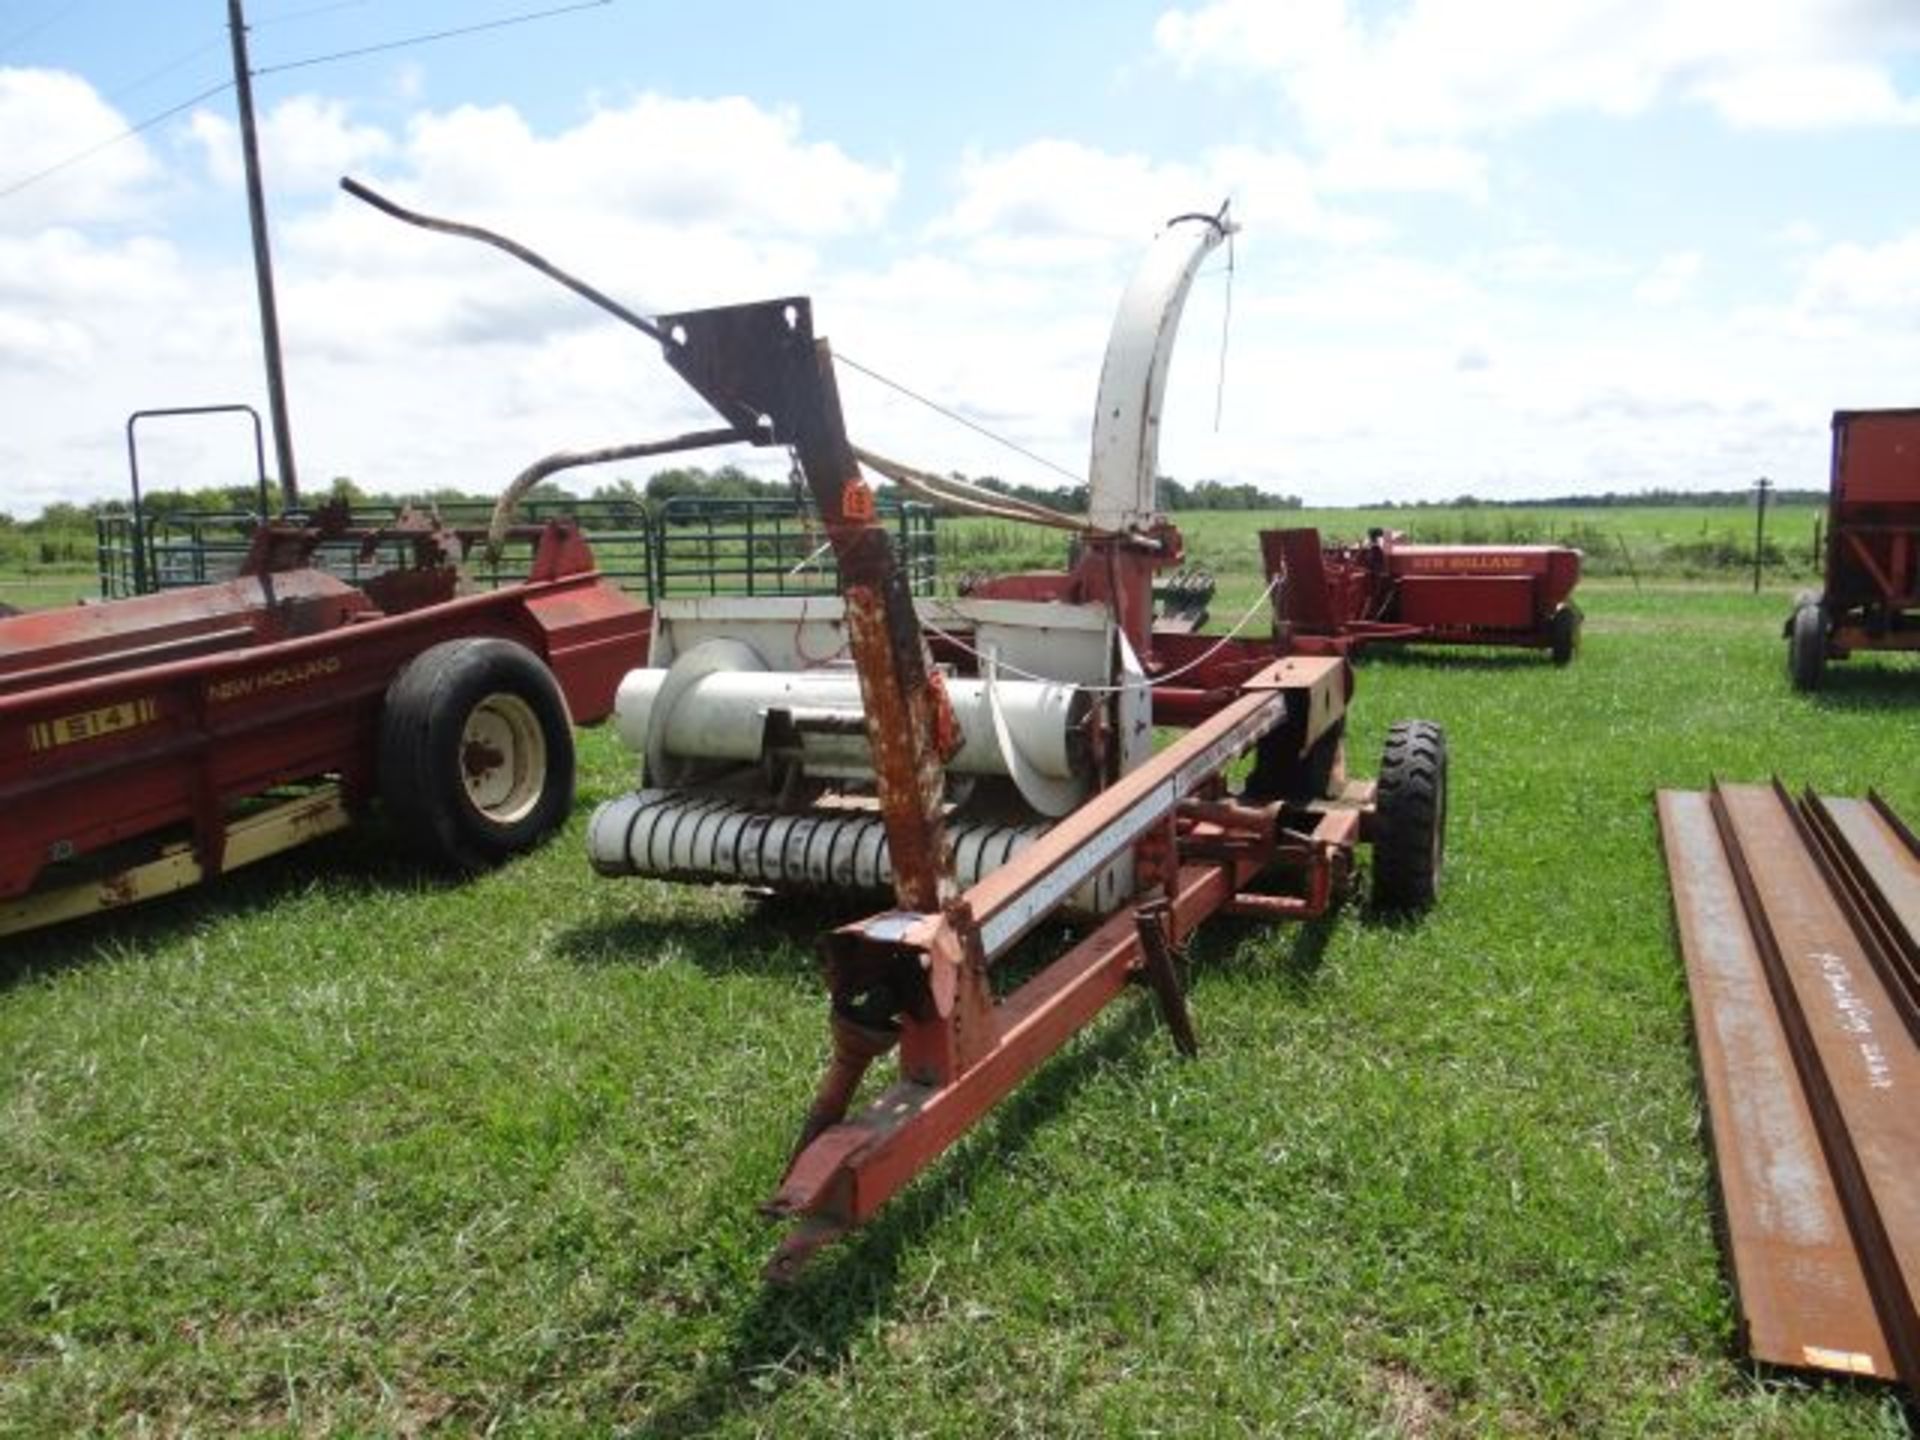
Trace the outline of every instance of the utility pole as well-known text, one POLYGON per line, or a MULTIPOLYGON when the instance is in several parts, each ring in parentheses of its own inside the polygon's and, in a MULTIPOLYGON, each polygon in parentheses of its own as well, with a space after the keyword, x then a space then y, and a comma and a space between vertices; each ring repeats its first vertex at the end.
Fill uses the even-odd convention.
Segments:
POLYGON ((1768 496, 1774 484, 1768 477, 1762 477, 1753 484, 1756 495, 1756 536, 1753 566, 1753 593, 1757 595, 1760 591, 1761 581, 1766 509, 1768 496))
POLYGON ((242 0, 228 0, 234 79, 237 99, 270 413, 283 508, 296 508, 299 496, 283 374, 282 357, 254 111, 242 0))

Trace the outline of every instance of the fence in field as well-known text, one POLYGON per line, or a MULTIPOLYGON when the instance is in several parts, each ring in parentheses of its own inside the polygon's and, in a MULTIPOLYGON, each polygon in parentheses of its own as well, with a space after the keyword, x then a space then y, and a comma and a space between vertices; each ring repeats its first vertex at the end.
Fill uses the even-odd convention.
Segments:
MULTIPOLYGON (((517 523, 530 526, 554 517, 573 520, 592 544, 601 573, 649 601, 668 595, 768 595, 832 593, 837 589, 837 568, 824 529, 811 511, 792 500, 676 497, 655 508, 626 501, 532 502, 522 505, 517 523)), ((257 517, 240 512, 194 511, 142 516, 108 515, 97 520, 96 563, 98 594, 112 598, 229 580, 239 573, 259 524, 257 517)), ((926 504, 882 502, 879 509, 915 593, 932 593, 940 573, 933 508, 926 504)), ((367 540, 356 536, 319 541, 310 563, 353 584, 407 563, 414 541, 403 533, 367 540)), ((472 553, 466 566, 470 582, 492 588, 524 579, 531 565, 532 541, 512 541, 498 558, 472 553)), ((472 532, 484 529, 491 513, 489 502, 450 502, 434 507, 446 527, 472 532)), ((349 524, 373 532, 393 518, 389 508, 353 512, 349 524)))

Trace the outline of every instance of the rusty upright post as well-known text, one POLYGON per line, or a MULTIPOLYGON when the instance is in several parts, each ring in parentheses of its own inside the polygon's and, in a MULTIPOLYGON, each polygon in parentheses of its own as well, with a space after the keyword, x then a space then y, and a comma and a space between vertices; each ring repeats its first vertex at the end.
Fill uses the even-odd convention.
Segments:
POLYGON ((284 381, 281 346, 251 86, 251 77, 241 0, 228 0, 229 21, 235 86, 237 99, 269 404, 283 506, 291 510, 298 504, 298 490, 284 381))
POLYGON ((658 317, 666 360, 712 405, 760 443, 789 447, 807 483, 834 547, 889 849, 897 904, 920 913, 938 912, 955 894, 943 829, 944 761, 958 743, 957 726, 921 632, 905 572, 898 564, 846 435, 827 343, 812 336, 809 302, 795 298, 658 317))

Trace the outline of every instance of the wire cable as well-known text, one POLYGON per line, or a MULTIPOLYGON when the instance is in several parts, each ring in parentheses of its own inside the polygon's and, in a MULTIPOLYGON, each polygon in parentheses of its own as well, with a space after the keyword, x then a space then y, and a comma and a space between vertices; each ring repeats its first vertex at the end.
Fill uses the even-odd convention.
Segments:
POLYGON ((67 4, 61 6, 0 42, 0 56, 10 55, 21 45, 70 15, 83 4, 86 0, 70 0, 67 4))
POLYGON ((1228 253, 1217 379, 1214 430, 1217 435, 1221 427, 1227 367, 1228 349, 1232 311, 1232 297, 1235 266, 1234 234, 1229 233, 1227 240, 1228 253))
POLYGON ((266 76, 323 64, 516 25, 611 4, 613 0, 576 0, 576 2, 546 9, 499 18, 494 20, 367 45, 256 68, 251 72, 255 76, 266 76))
MULTIPOLYGON (((250 76, 258 77, 505 27, 612 4, 614 0, 577 0, 573 3, 436 32, 432 32, 253 69, 250 76)), ((201 102, 234 87, 231 78, 202 91, 40 171, 21 178, 0 189, 0 199, 4 199, 139 134, 201 102)), ((116 94, 124 94, 182 65, 224 41, 213 41, 121 88, 116 94)), ((259 23, 270 24, 299 19, 342 9, 361 0, 338 0, 268 19, 259 23)))
POLYGON ((135 136, 205 100, 232 88, 234 82, 226 80, 141 121, 87 149, 70 156, 40 171, 17 180, 0 189, 0 199, 5 199, 39 182, 86 160, 115 145, 135 136))
POLYGON ((203 55, 227 45, 227 37, 221 35, 142 75, 101 95, 102 101, 111 102, 129 95, 165 75, 170 74, 203 55))
POLYGON ((983 664, 991 664, 999 671, 1024 679, 1059 686, 1094 695, 1115 694, 1152 688, 1185 676, 1208 662, 1239 635, 1268 601, 1281 583, 1276 575, 1232 628, 1213 645, 1184 665, 1155 676, 1145 677, 1139 682, 1116 685, 1090 685, 1060 680, 1023 669, 982 653, 957 636, 922 616, 920 620, 922 627, 983 664))
POLYGON ((1066 478, 1076 486, 1085 485, 1085 477, 975 422, 854 359, 843 351, 835 350, 835 360, 919 403, 953 421, 1066 478))

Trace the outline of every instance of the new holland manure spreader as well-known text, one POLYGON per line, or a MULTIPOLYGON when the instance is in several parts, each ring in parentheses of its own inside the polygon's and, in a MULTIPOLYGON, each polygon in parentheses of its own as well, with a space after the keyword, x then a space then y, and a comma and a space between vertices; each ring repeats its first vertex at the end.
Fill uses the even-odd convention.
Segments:
MULTIPOLYGON (((779 1278, 879 1208, 1135 979, 1150 987, 1179 1046, 1195 1042, 1173 957, 1198 924, 1219 911, 1275 921, 1323 915, 1351 880, 1358 845, 1371 843, 1375 903, 1406 911, 1430 904, 1441 876, 1448 757, 1439 727, 1418 721, 1393 726, 1375 783, 1347 777, 1341 740, 1354 677, 1343 656, 1282 654, 1272 643, 1153 625, 1152 578, 1182 561, 1181 535, 1154 507, 1159 413, 1179 316, 1198 265, 1232 230, 1225 213, 1179 217, 1155 241, 1121 301, 1097 390, 1088 514, 1069 518, 857 451, 844 430, 831 353, 802 297, 643 317, 501 236, 408 212, 347 181, 349 190, 400 219, 506 248, 658 341, 668 365, 720 415, 719 429, 579 456, 585 461, 733 443, 784 449, 808 492, 838 566, 838 596, 661 598, 646 664, 620 683, 614 722, 642 764, 644 787, 600 806, 588 825, 590 859, 600 872, 872 897, 880 909, 823 935, 819 946, 829 998, 830 1059, 769 1213, 796 1221, 769 1268, 779 1278), (926 499, 1073 531, 1078 544, 1071 568, 977 584, 964 599, 913 597, 877 513, 862 463, 926 499), (1024 937, 1058 937, 1064 949, 1019 985, 996 985, 996 967, 1024 937), (871 1063, 897 1051, 898 1078, 861 1109, 853 1104, 871 1063), (1248 755, 1252 766, 1236 788, 1227 772, 1248 755), (1158 728, 1185 732, 1156 749, 1158 728)), ((1279 586, 1276 576, 1238 629, 1250 623, 1279 586)))

